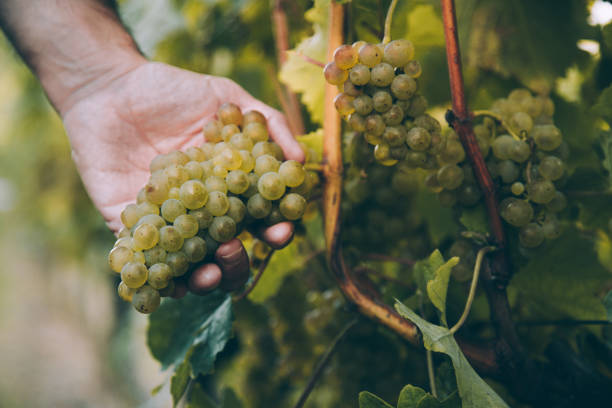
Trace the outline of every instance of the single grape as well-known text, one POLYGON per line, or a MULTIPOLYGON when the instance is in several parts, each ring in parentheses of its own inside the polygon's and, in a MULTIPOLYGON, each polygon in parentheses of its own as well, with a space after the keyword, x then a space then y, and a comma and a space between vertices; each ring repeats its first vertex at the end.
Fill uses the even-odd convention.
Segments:
POLYGON ((358 96, 362 94, 362 90, 361 87, 357 86, 354 84, 349 80, 347 80, 343 85, 343 92, 348 95, 354 97, 358 96))
POLYGON ((381 62, 383 57, 383 51, 378 45, 374 44, 364 44, 359 50, 359 62, 371 68, 375 66, 381 62))
POLYGON ((272 144, 268 142, 263 141, 261 142, 257 142, 254 146, 251 152, 252 156, 256 159, 258 157, 262 155, 267 154, 274 156, 274 151, 272 147, 272 144))
POLYGON ((242 163, 242 160, 238 150, 234 149, 230 147, 227 147, 220 152, 213 160, 213 164, 222 166, 228 170, 234 170, 239 169, 242 163))
POLYGON ((421 127, 414 127, 407 133, 406 143, 412 150, 417 151, 426 151, 430 146, 431 140, 432 138, 430 133, 425 129, 421 127))
POLYGON ((249 173, 248 175, 249 181, 249 186, 247 190, 241 194, 244 197, 249 198, 254 195, 258 193, 257 186, 257 182, 258 184, 259 177, 257 174, 253 173, 249 173))
POLYGON ((519 196, 523 194, 525 190, 525 187, 523 183, 517 181, 512 184, 511 189, 512 194, 519 196))
POLYGON ((165 226, 160 229, 160 234, 159 245, 164 249, 169 252, 174 252, 180 250, 183 244, 184 239, 179 230, 172 226, 165 226))
POLYGON ((185 240, 183 247, 182 252, 184 252, 187 258, 190 262, 195 263, 199 262, 205 258, 207 251, 206 243, 205 240, 198 236, 194 236, 185 240))
POLYGON ((529 146, 529 144, 523 141, 518 141, 514 140, 512 146, 511 146, 508 154, 510 159, 518 163, 522 163, 528 160, 531 156, 531 149, 529 146))
POLYGON ((261 113, 257 111, 247 111, 243 116, 243 123, 245 128, 249 123, 259 123, 267 126, 267 122, 265 116, 261 113))
POLYGON ((389 110, 393 104, 393 99, 390 93, 386 91, 378 91, 373 94, 372 99, 374 108, 376 111, 381 113, 389 110))
POLYGON ((188 214, 184 214, 177 217, 174 222, 173 225, 180 233, 183 238, 189 238, 194 236, 197 234, 199 227, 199 222, 196 218, 188 214))
POLYGON ((377 161, 381 164, 385 166, 392 166, 396 164, 397 160, 392 158, 391 153, 391 148, 388 143, 382 142, 375 146, 374 152, 374 156, 377 161))
POLYGON ((415 168, 419 167, 422 168, 424 167, 426 162, 427 162, 427 155, 423 152, 409 151, 406 156, 405 160, 407 165, 411 167, 415 168))
POLYGON ((417 78, 421 76, 422 72, 422 68, 420 63, 416 60, 410 60, 404 67, 404 71, 405 73, 413 78, 417 78))
POLYGON ((401 39, 390 41, 385 47, 384 50, 384 55, 383 60, 388 63, 396 67, 401 67, 407 64, 414 56, 414 46, 409 40, 401 39))
POLYGON ((143 214, 141 208, 136 204, 129 204, 121 213, 121 220, 124 226, 128 228, 132 228, 136 224, 143 214))
POLYGON ((174 165, 182 166, 186 164, 186 163, 190 161, 189 156, 182 152, 177 150, 176 150, 166 154, 169 166, 174 165))
POLYGON ((170 188, 167 178, 161 173, 156 173, 156 175, 152 175, 149 181, 144 188, 146 200, 150 202, 155 204, 160 205, 167 199, 168 192, 170 188))
POLYGON ((120 282, 117 289, 118 294, 122 300, 126 301, 127 302, 131 302, 132 300, 133 294, 135 293, 135 289, 131 288, 128 287, 124 282, 120 282))
POLYGON ((130 229, 126 228, 127 227, 122 227, 119 231, 117 235, 118 238, 130 237, 131 234, 130 229))
POLYGON ((148 279, 148 284, 155 289, 162 289, 166 287, 172 278, 172 269, 167 264, 163 263, 156 263, 149 268, 148 279))
POLYGON ((254 143, 263 142, 267 141, 269 136, 268 131, 266 125, 258 122, 253 122, 246 125, 243 130, 243 134, 249 138, 254 143))
POLYGON ((404 127, 400 126, 387 126, 383 134, 383 140, 391 147, 395 147, 403 145, 406 139, 406 132, 404 127))
POLYGON ((360 95, 353 100, 353 105, 357 113, 361 115, 368 115, 374 108, 373 101, 371 97, 367 95, 360 95))
POLYGON ((261 194, 257 193, 250 197, 247 203, 247 211, 252 217, 256 219, 260 219, 264 218, 271 212, 272 206, 271 201, 264 198, 261 194))
POLYGON ((519 235, 519 240, 522 246, 529 248, 534 248, 542 244, 544 237, 544 233, 541 226, 535 223, 530 223, 521 228, 519 235))
POLYGON ((143 263, 131 262, 127 262, 123 267, 121 271, 121 278, 124 283, 129 287, 135 289, 140 287, 147 281, 148 271, 146 267, 143 263))
POLYGON ((220 191, 213 191, 209 193, 209 198, 207 203, 205 207, 213 216, 221 216, 225 214, 229 208, 229 202, 226 194, 220 191))
POLYGON ((204 230, 208 228, 212 222, 213 216, 206 208, 199 208, 201 209, 190 210, 189 213, 192 216, 198 221, 199 230, 204 230))
POLYGON ((132 261, 133 257, 133 251, 127 247, 119 246, 115 246, 110 252, 108 256, 108 262, 111 269, 112 270, 117 273, 120 273, 124 265, 132 261))
POLYGON ((352 130, 354 131, 361 132, 365 131, 365 118, 357 113, 353 113, 348 117, 347 122, 352 130))
POLYGON ((339 46, 334 52, 333 57, 335 63, 338 68, 344 70, 349 69, 355 65, 358 61, 358 51, 354 49, 351 45, 345 45, 347 44, 339 46))
POLYGON ((533 128, 533 121, 531 117, 527 113, 523 112, 517 112, 512 115, 509 124, 511 128, 518 132, 524 132, 529 133, 533 128))
POLYGON ((413 117, 417 117, 423 114, 427 110, 428 104, 427 99, 422 95, 417 94, 411 99, 409 107, 402 107, 402 108, 406 114, 413 117))
POLYGON ((174 199, 168 199, 162 204, 161 209, 161 213, 163 218, 169 222, 173 222, 176 218, 178 216, 186 213, 186 208, 180 200, 174 199))
POLYGON ((247 190, 249 186, 249 179, 247 175, 248 174, 241 170, 233 170, 227 175, 226 179, 226 183, 230 192, 234 194, 241 194, 247 190))
POLYGON ((236 233, 236 224, 234 220, 228 216, 221 216, 219 217, 215 217, 210 227, 209 228, 209 232, 212 238, 219 242, 223 243, 233 239, 236 233))
POLYGON ((167 257, 167 253, 164 249, 159 246, 156 246, 148 250, 142 251, 145 258, 145 265, 149 267, 157 263, 164 263, 167 257))
POLYGON ((168 185, 171 187, 180 187, 180 185, 189 179, 189 175, 185 169, 183 165, 173 164, 164 169, 163 172, 166 177, 168 181, 168 185))
POLYGON ((154 173, 155 171, 162 170, 169 165, 168 155, 162 153, 154 157, 150 163, 149 168, 151 173, 154 173))
POLYGON ((546 239, 557 239, 561 234, 561 226, 559 221, 557 217, 553 214, 547 214, 541 224, 543 234, 546 239))
POLYGON ((442 187, 448 190, 453 190, 459 187, 463 181, 464 177, 464 173, 462 169, 458 166, 453 164, 447 164, 439 169, 437 173, 437 177, 438 181, 442 187))
POLYGON ((260 156, 256 159, 255 164, 254 172, 260 176, 266 173, 271 172, 275 172, 279 170, 280 164, 278 160, 274 157, 267 154, 265 154, 260 156))
POLYGON ((177 252, 173 252, 168 254, 165 263, 171 268, 173 277, 179 277, 183 275, 188 271, 189 265, 189 260, 186 255, 182 250, 177 252))
POLYGON ((232 136, 229 142, 232 147, 239 150, 243 150, 250 151, 253 146, 253 142, 251 138, 242 133, 237 133, 232 136))
POLYGON ((534 214, 533 207, 527 201, 511 197, 504 199, 500 204, 500 214, 503 219, 510 224, 517 227, 521 227, 527 225, 532 219, 534 214))
POLYGON ((191 146, 193 147, 190 147, 185 150, 185 154, 189 157, 191 163, 192 162, 199 162, 204 161, 207 159, 205 154, 201 148, 195 146, 191 146))
POLYGON ((302 217, 304 213, 306 206, 306 202, 305 198, 297 194, 293 193, 289 193, 280 201, 279 208, 280 212, 286 219, 291 221, 296 220, 302 217))
POLYGON ((392 80, 390 89, 395 97, 401 100, 408 100, 414 95, 417 90, 417 84, 415 80, 411 77, 402 73, 401 75, 398 75, 392 80))
POLYGON ((149 314, 155 311, 159 307, 160 303, 160 296, 159 292, 149 285, 145 285, 137 290, 133 295, 132 300, 132 304, 137 311, 144 314, 149 314))
POLYGON ((302 164, 296 161, 292 160, 287 160, 282 163, 278 169, 278 172, 284 184, 288 187, 296 187, 300 185, 304 181, 306 173, 302 164))
POLYGON ((188 174, 190 179, 192 179, 197 180, 202 178, 203 174, 203 169, 199 162, 195 161, 189 161, 184 167, 188 174))
POLYGON ((396 126, 401 124, 404 118, 404 113, 402 109, 397 104, 393 104, 389 110, 382 115, 382 117, 386 125, 391 126, 396 126))
POLYGON ((520 174, 520 169, 513 161, 509 160, 503 160, 498 163, 498 170, 499 174, 502 179, 503 183, 509 184, 517 180, 520 174))
POLYGON ((559 212, 563 210, 567 205, 567 200, 564 194, 558 191, 555 191, 555 194, 552 200, 547 203, 546 206, 547 209, 552 212, 559 212))
POLYGON ((242 125, 243 118, 242 113, 239 107, 232 103, 228 102, 221 105, 217 111, 217 115, 222 123, 225 125, 229 124, 233 124, 238 126, 242 125))
POLYGON ((512 136, 506 134, 498 137, 492 142, 491 146, 493 154, 496 158, 500 160, 504 160, 511 159, 511 153, 516 142, 512 136))
POLYGON ((132 249, 132 238, 128 236, 128 237, 119 238, 114 244, 114 247, 125 247, 129 249, 132 249))
POLYGON ((365 122, 366 132, 374 136, 381 136, 384 132, 385 128, 385 124, 381 116, 377 114, 372 114, 365 117, 366 123, 365 122))
POLYGON ((349 70, 349 78, 351 83, 355 85, 360 86, 366 85, 370 81, 371 75, 370 68, 363 64, 358 64, 349 70))
POLYGON ((216 143, 222 140, 221 134, 221 130, 223 126, 222 122, 215 120, 211 120, 213 121, 208 122, 204 125, 203 130, 204 139, 208 142, 216 143))
POLYGON ((559 129, 553 125, 538 125, 533 127, 532 136, 538 148, 545 151, 550 151, 554 150, 560 146, 562 142, 562 137, 561 133, 559 129))
POLYGON ((252 170, 254 169, 255 163, 255 158, 252 156, 250 151, 244 150, 240 150, 239 153, 241 156, 242 160, 242 164, 239 170, 244 171, 242 172, 248 173, 252 170))
POLYGON ((376 86, 380 87, 384 87, 390 85, 395 77, 394 70, 392 66, 387 63, 383 62, 378 64, 372 68, 370 78, 370 83, 376 86))
POLYGON ((457 140, 447 140, 446 144, 443 150, 439 155, 439 158, 442 163, 449 164, 455 164, 464 161, 465 157, 465 151, 461 143, 457 140))
POLYGON ((345 70, 339 68, 334 61, 332 61, 325 65, 323 72, 324 72, 324 76, 327 82, 333 85, 340 85, 347 80, 348 76, 348 72, 345 70))
POLYGON ((230 205, 226 215, 233 219, 237 224, 241 222, 244 218, 246 214, 246 207, 242 200, 236 197, 229 197, 228 199, 230 205))
POLYGON ((468 206, 468 207, 476 205, 481 199, 481 194, 480 190, 476 185, 472 184, 466 184, 464 183, 458 190, 457 198, 460 203, 464 206, 468 206))
POLYGON ((135 227, 137 227, 143 224, 149 224, 154 226, 158 229, 166 225, 166 223, 162 217, 158 215, 150 214, 143 216, 137 223, 135 227))
POLYGON ((532 183, 527 185, 527 190, 529 199, 539 204, 546 204, 550 202, 555 196, 556 190, 554 184, 547 180, 542 181, 536 181, 532 183))
POLYGON ((153 248, 159 241, 160 236, 159 234, 159 230, 153 225, 145 223, 140 225, 134 230, 132 238, 133 240, 133 249, 139 251, 153 248))
POLYGON ((146 261, 146 260, 142 251, 135 251, 133 257, 132 262, 139 263, 144 265, 146 261))
POLYGON ((538 171, 541 176, 548 180, 554 181, 559 179, 563 176, 564 170, 564 165, 562 160, 555 156, 545 156, 540 162, 538 167, 538 171))
POLYGON ((141 219, 143 216, 150 215, 159 215, 159 206, 156 205, 152 203, 146 201, 139 204, 138 205, 139 208, 141 213, 141 219))
POLYGON ((227 185, 225 181, 221 178, 216 176, 209 176, 205 181, 205 188, 209 193, 209 199, 212 192, 218 192, 227 193, 227 185))
POLYGON ((241 133, 240 132, 240 128, 237 126, 233 124, 228 124, 230 125, 225 125, 221 130, 221 136, 224 142, 229 142, 233 136, 233 135, 241 133))
POLYGON ((183 183, 180 188, 179 194, 180 200, 184 206, 188 209, 195 209, 200 208, 205 205, 208 199, 208 192, 206 187, 201 181, 197 180, 190 180, 183 183))
POLYGON ((260 176, 259 180, 257 185, 259 193, 267 200, 276 200, 282 197, 285 192, 285 185, 281 178, 279 174, 275 172, 269 172, 260 176))

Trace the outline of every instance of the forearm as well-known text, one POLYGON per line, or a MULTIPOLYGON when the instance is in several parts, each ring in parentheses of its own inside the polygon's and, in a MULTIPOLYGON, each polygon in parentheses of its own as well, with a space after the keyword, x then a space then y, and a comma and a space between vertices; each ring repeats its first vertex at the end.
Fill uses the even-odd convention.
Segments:
POLYGON ((120 22, 107 0, 0 0, 0 24, 24 59, 39 78, 49 98, 58 111, 63 114, 76 103, 120 76, 132 70, 144 62, 133 41, 120 22))

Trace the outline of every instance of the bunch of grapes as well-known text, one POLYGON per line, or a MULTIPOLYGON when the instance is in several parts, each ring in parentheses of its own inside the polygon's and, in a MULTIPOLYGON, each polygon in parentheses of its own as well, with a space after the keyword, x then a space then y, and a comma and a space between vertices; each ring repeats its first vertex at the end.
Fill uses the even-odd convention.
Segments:
POLYGON ((359 41, 351 45, 342 45, 334 51, 334 60, 325 65, 324 74, 328 83, 339 86, 342 91, 335 98, 336 109, 347 121, 350 129, 362 135, 369 145, 373 146, 375 160, 386 166, 391 166, 403 161, 410 168, 432 168, 436 166, 435 155, 441 151, 441 125, 436 119, 426 114, 427 100, 418 91, 418 79, 422 72, 420 64, 414 57, 414 48, 410 40, 398 39, 385 44, 371 44, 359 41))
MULTIPOLYGON (((554 104, 549 98, 533 95, 526 89, 518 89, 511 92, 508 97, 494 102, 491 111, 496 120, 487 117, 483 122, 474 126, 476 140, 499 193, 500 203, 499 210, 504 222, 519 229, 519 241, 522 246, 528 248, 538 247, 546 239, 556 239, 561 233, 560 224, 556 214, 566 207, 566 197, 558 189, 564 181, 565 169, 564 161, 568 158, 569 151, 560 131, 553 123, 554 104)), ((465 153, 455 132, 450 129, 443 139, 443 153, 436 156, 440 167, 430 174, 426 180, 427 185, 438 192, 441 203, 451 207, 456 203, 465 206, 472 206, 480 201, 481 195, 470 165, 465 161, 465 153)))
MULTIPOLYGON (((124 227, 108 257, 111 269, 121 275, 118 293, 121 298, 132 303, 138 312, 151 313, 160 305, 160 297, 174 295, 176 280, 185 280, 203 262, 212 260, 217 246, 234 238, 250 223, 262 221, 269 225, 287 220, 294 221, 301 218, 306 208, 306 202, 318 179, 299 162, 291 160, 285 161, 280 146, 269 141, 266 120, 261 113, 254 111, 243 114, 236 105, 228 103, 220 107, 217 114, 218 118, 206 124, 203 130, 205 142, 201 147, 190 147, 185 152, 175 151, 155 157, 150 164, 151 177, 138 194, 136 203, 128 205, 120 215, 124 227)), ((211 290, 218 286, 225 290, 235 290, 245 283, 248 276, 237 279, 223 277, 210 285, 211 290)))

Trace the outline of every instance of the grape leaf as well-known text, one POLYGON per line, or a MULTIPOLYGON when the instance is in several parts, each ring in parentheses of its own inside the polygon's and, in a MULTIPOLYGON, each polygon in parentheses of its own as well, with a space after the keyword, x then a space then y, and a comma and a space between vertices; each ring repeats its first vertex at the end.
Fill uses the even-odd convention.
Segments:
POLYGON ((451 209, 442 207, 434 193, 426 191, 420 191, 415 198, 415 211, 419 213, 424 219, 430 236, 432 241, 433 245, 437 246, 446 238, 454 235, 458 232, 459 227, 453 218, 451 209))
POLYGON ((422 389, 418 387, 411 385, 406 385, 401 391, 398 399, 397 408, 416 408, 418 403, 427 393, 422 389))
POLYGON ((392 406, 372 393, 365 391, 359 393, 359 408, 393 408, 392 406))
POLYGON ((313 150, 316 155, 310 158, 309 162, 320 163, 322 160, 323 142, 323 138, 324 134, 322 128, 317 129, 317 130, 302 136, 297 137, 298 142, 305 144, 309 148, 313 150))
POLYGON ((452 362, 456 375, 459 394, 464 408, 484 408, 507 407, 509 406, 490 388, 488 384, 481 379, 470 365, 450 332, 447 328, 435 325, 426 321, 400 302, 396 301, 395 307, 399 314, 415 323, 419 328, 423 336, 424 345, 426 349, 448 355, 452 362))
POLYGON ((189 402, 186 406, 186 408, 219 408, 218 406, 211 398, 203 389, 200 383, 196 382, 192 388, 190 394, 190 398, 189 402))
POLYGON ((443 263, 434 270, 434 277, 427 282, 426 288, 428 296, 431 301, 441 314, 441 320, 444 325, 447 326, 446 315, 446 300, 448 285, 452 268, 459 263, 459 257, 454 257, 445 262, 439 250, 436 250, 430 257, 428 261, 435 265, 443 263))
POLYGON ((186 389, 190 379, 191 370, 191 366, 187 358, 186 360, 176 367, 175 371, 171 379, 170 390, 172 397, 174 407, 178 404, 186 389))
POLYGON ((182 299, 165 301, 155 313, 151 315, 147 335, 147 341, 152 354, 161 364, 164 369, 174 364, 178 366, 186 360, 191 366, 191 377, 211 372, 217 355, 224 347, 231 335, 232 321, 232 306, 231 297, 226 293, 218 291, 205 296, 197 296, 189 294, 182 299))
POLYGON ((326 63, 327 51, 327 34, 329 0, 315 0, 314 7, 306 12, 304 18, 313 24, 313 35, 301 41, 295 49, 287 52, 287 59, 281 68, 278 78, 293 91, 301 94, 301 99, 311 115, 312 120, 322 124, 323 114, 325 81, 323 76, 321 67, 306 60, 306 57, 322 63, 326 63))
POLYGON ((612 86, 602 91, 598 98, 597 103, 593 107, 594 113, 601 117, 609 123, 612 123, 612 86))
POLYGON ((477 232, 485 234, 489 232, 488 226, 488 222, 486 216, 486 209, 481 205, 477 205, 479 206, 464 209, 459 220, 464 227, 469 231, 477 232))

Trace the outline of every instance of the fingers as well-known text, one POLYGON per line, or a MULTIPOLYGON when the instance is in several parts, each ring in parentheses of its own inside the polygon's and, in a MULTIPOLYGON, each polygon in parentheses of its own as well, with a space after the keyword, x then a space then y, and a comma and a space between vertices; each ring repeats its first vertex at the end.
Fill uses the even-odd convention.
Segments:
POLYGON ((221 288, 228 291, 236 290, 244 285, 248 279, 250 271, 248 256, 244 247, 239 239, 234 239, 219 246, 215 254, 215 260, 222 271, 222 279, 220 285, 221 288))
POLYGON ((294 231, 294 224, 290 222, 282 222, 272 226, 261 228, 256 235, 274 249, 282 249, 290 243, 293 237, 294 231))
POLYGON ((190 277, 188 282, 189 290, 193 293, 199 295, 203 295, 210 292, 218 287, 222 279, 222 272, 218 265, 212 263, 204 265, 193 272, 190 277))

